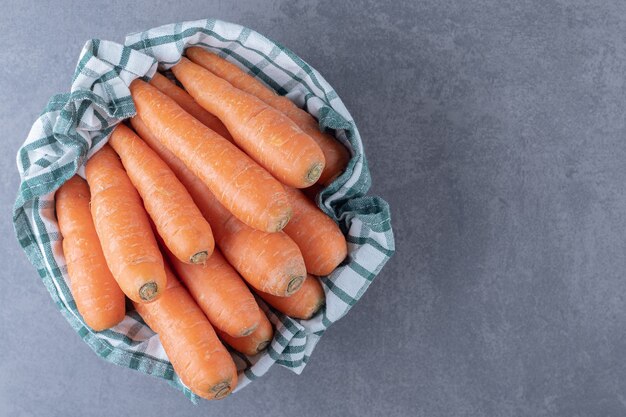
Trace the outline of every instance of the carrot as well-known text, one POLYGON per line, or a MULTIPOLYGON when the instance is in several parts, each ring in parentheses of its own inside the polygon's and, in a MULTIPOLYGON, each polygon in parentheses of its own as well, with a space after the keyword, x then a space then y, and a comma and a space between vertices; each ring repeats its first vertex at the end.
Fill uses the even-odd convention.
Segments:
POLYGON ((211 129, 228 140, 232 141, 232 137, 222 122, 215 116, 208 112, 196 102, 188 93, 164 76, 157 72, 149 83, 171 98, 181 107, 187 112, 211 129))
POLYGON ((217 249, 204 265, 190 265, 182 262, 175 257, 168 253, 171 262, 178 275, 213 326, 235 337, 250 335, 258 326, 262 314, 252 294, 240 276, 224 258, 217 249))
POLYGON ((243 150, 284 184, 300 188, 307 187, 317 181, 324 167, 324 154, 315 141, 286 116, 254 96, 238 89, 209 71, 185 58, 171 69, 177 78, 196 101, 209 112, 216 115, 226 126, 235 141, 243 150))
POLYGON ((306 268, 298 246, 284 233, 268 233, 251 228, 239 220, 223 207, 211 192, 185 165, 163 146, 140 119, 136 116, 130 121, 139 134, 172 169, 187 189, 203 214, 211 223, 216 241, 225 257, 250 285, 265 292, 283 296, 292 294, 298 290, 306 274, 306 268))
POLYGON ((237 66, 216 55, 209 52, 199 47, 191 47, 186 50, 186 54, 189 59, 227 81, 235 87, 257 97, 269 105, 283 113, 299 126, 302 130, 317 142, 324 154, 326 165, 319 179, 321 184, 328 184, 344 170, 350 158, 348 151, 343 145, 330 135, 320 131, 317 120, 306 111, 298 107, 286 97, 278 95, 271 89, 267 87, 259 80, 245 72, 237 66))
POLYGON ((292 238, 301 250, 307 270, 310 274, 321 276, 329 275, 347 256, 347 244, 344 236, 335 222, 325 214, 299 190, 286 186, 286 190, 290 197, 293 210, 293 217, 283 231, 292 238))
POLYGON ((70 288, 78 309, 86 324, 96 331, 101 331, 114 326, 123 320, 125 316, 125 297, 112 275, 106 263, 90 213, 90 193, 87 183, 78 176, 74 176, 62 185, 56 193, 56 212, 60 231, 63 238, 63 251, 70 280, 70 288))
POLYGON ((92 192, 91 205, 91 213, 107 264, 122 291, 132 300, 138 302, 150 302, 159 297, 166 284, 163 260, 150 225, 148 216, 144 209, 140 198, 127 175, 116 153, 109 145, 105 146, 90 158, 86 165, 86 177, 92 192))
POLYGON ((217 333, 220 338, 234 349, 246 355, 251 356, 258 354, 266 348, 270 343, 273 337, 273 328, 270 322, 267 318, 264 313, 261 313, 261 320, 256 330, 250 335, 243 337, 233 337, 224 332, 217 330, 217 333))
MULTIPOLYGON (((219 235, 218 241, 221 249, 231 265, 233 265, 249 284, 262 291, 281 296, 290 296, 299 290, 306 274, 306 267, 301 253, 298 247, 284 232, 276 233, 260 232, 247 226, 232 216, 225 221, 216 218, 215 213, 222 210, 211 207, 206 207, 209 212, 204 214, 210 219, 214 219, 219 235)), ((220 204, 215 200, 214 205, 220 204)))
POLYGON ((234 145, 205 126, 186 112, 171 99, 152 86, 140 80, 136 80, 129 86, 139 116, 156 138, 171 152, 184 162, 194 174, 200 178, 226 208, 241 220, 252 227, 271 232, 280 231, 288 221, 291 215, 291 211, 286 194, 281 184, 234 145))
POLYGON ((214 241, 210 225, 202 215, 187 191, 167 165, 160 157, 127 126, 121 124, 116 127, 108 142, 119 155, 131 181, 141 196, 146 210, 153 221, 159 234, 163 239, 166 245, 174 254, 180 260, 187 263, 204 263, 214 250, 214 241))
POLYGON ((158 300, 149 304, 134 303, 135 308, 150 328, 157 333, 165 351, 176 372, 184 384, 196 394, 206 399, 220 399, 226 397, 237 384, 237 370, 231 356, 219 340, 213 328, 202 311, 187 291, 166 265, 167 281, 167 288, 158 300))
POLYGON ((318 278, 308 275, 299 291, 294 295, 287 297, 279 297, 258 291, 257 294, 265 301, 277 310, 291 317, 299 319, 309 319, 318 311, 325 301, 325 295, 318 278))

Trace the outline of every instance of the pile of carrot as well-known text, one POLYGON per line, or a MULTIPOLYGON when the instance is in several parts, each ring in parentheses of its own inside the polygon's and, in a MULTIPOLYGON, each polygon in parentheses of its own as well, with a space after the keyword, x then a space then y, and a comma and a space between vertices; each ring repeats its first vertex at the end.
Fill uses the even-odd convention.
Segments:
POLYGON ((56 211, 72 293, 84 322, 96 332, 111 328, 125 319, 127 296, 148 326, 157 333, 174 368, 185 385, 205 399, 224 399, 237 385, 237 369, 225 345, 248 356, 258 354, 269 345, 273 337, 272 325, 256 300, 263 300, 278 312, 297 319, 310 319, 326 302, 319 276, 329 275, 347 256, 346 240, 336 223, 309 200, 310 191, 333 180, 344 170, 349 158, 347 149, 320 129, 312 116, 223 58, 193 46, 172 70, 184 89, 157 72, 150 82, 135 80, 129 87, 138 113, 128 124, 118 124, 106 144, 88 160, 85 169, 86 181, 77 175, 69 180, 56 192, 56 211))

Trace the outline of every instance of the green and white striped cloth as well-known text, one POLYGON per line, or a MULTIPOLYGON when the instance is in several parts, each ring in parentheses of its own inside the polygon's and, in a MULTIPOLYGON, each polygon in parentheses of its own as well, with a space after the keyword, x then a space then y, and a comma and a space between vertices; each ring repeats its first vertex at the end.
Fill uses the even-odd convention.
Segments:
POLYGON ((100 356, 108 361, 168 380, 195 403, 198 399, 177 377, 158 338, 133 310, 123 322, 110 330, 95 332, 84 324, 69 289, 67 271, 54 209, 54 191, 76 173, 84 176, 84 162, 103 146, 115 125, 136 113, 127 85, 139 77, 150 78, 158 68, 166 70, 177 62, 188 45, 198 45, 222 56, 246 70, 317 117, 321 128, 334 131, 336 138, 351 150, 352 158, 346 172, 318 196, 317 204, 339 224, 349 240, 349 257, 335 272, 322 279, 327 301, 325 307, 312 319, 305 321, 291 319, 273 310, 260 300, 260 304, 276 328, 275 337, 267 351, 253 357, 232 353, 239 370, 239 390, 265 373, 275 363, 301 373, 318 341, 328 327, 347 313, 359 299, 394 252, 394 242, 388 205, 381 198, 365 196, 371 182, 361 139, 352 118, 339 97, 319 73, 288 49, 245 27, 213 19, 167 25, 127 36, 124 45, 96 39, 87 42, 81 53, 73 78, 70 92, 53 96, 33 126, 25 142, 18 152, 17 163, 22 180, 14 208, 13 218, 16 235, 27 256, 38 272, 58 308, 82 339, 100 356))

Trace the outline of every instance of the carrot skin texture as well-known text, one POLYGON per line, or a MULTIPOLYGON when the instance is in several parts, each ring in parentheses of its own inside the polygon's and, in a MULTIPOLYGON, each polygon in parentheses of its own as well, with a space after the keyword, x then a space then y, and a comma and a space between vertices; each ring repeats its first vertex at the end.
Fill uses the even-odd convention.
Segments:
POLYGON ((154 87, 140 80, 134 80, 130 87, 131 92, 139 117, 159 141, 201 179, 227 209, 241 220, 252 227, 262 230, 272 232, 281 230, 291 217, 291 210, 286 193, 279 182, 230 142, 207 127, 186 112, 174 101, 154 87))
POLYGON ((217 133, 232 142, 232 138, 226 127, 217 117, 208 112, 195 101, 186 91, 179 87, 173 82, 161 74, 157 72, 149 83, 171 98, 181 107, 187 112, 208 127, 217 133))
POLYGON ((281 182, 294 187, 303 188, 315 183, 319 178, 325 164, 324 155, 318 144, 307 134, 302 131, 291 119, 256 97, 234 87, 226 81, 200 66, 183 57, 172 69, 177 78, 196 101, 209 112, 216 115, 227 127, 237 145, 281 182))
POLYGON ((135 116, 130 122, 139 134, 172 169, 187 189, 202 213, 212 226, 216 241, 226 259, 250 285, 265 292, 283 296, 292 294, 298 290, 306 275, 306 267, 298 246, 283 232, 269 233, 254 229, 240 221, 221 205, 207 187, 178 159, 161 144, 139 117, 135 116))
POLYGON ((146 210, 153 221, 159 234, 163 239, 166 245, 175 255, 180 260, 187 263, 203 263, 212 254, 214 247, 214 241, 210 225, 202 215, 184 186, 180 182, 172 171, 148 145, 129 128, 124 125, 118 125, 109 139, 109 143, 120 157, 130 179, 142 198, 146 210))
POLYGON ((217 330, 218 336, 225 342, 234 349, 239 352, 249 356, 254 356, 267 348, 273 338, 274 331, 271 323, 265 315, 264 313, 261 313, 261 319, 258 327, 254 332, 247 336, 235 338, 222 331, 217 330))
POLYGON ((306 111, 298 107, 286 97, 278 95, 259 80, 245 72, 237 66, 214 54, 199 47, 191 47, 186 50, 186 54, 189 59, 227 81, 237 88, 257 97, 269 105, 283 113, 298 125, 301 129, 315 140, 320 147, 324 154, 326 165, 320 177, 318 182, 322 184, 328 184, 342 173, 349 161, 350 155, 345 147, 329 134, 320 131, 317 120, 306 111))
POLYGON ((152 330, 156 332, 175 370, 184 384, 196 394, 208 400, 225 398, 237 385, 237 370, 231 356, 219 340, 213 328, 204 314, 187 291, 180 283, 167 266, 166 268, 168 285, 162 296, 155 302, 148 304, 134 303, 136 310, 152 330))
POLYGON ((293 188, 285 187, 290 197, 293 210, 293 217, 283 231, 296 242, 302 253, 308 273, 319 276, 325 276, 331 273, 347 256, 347 244, 344 236, 335 222, 324 213, 299 190, 293 188))
MULTIPOLYGON (((207 220, 211 223, 211 218, 206 216, 206 207, 212 205, 216 198, 210 191, 204 182, 198 177, 178 158, 168 149, 165 147, 146 125, 138 115, 130 119, 131 124, 136 133, 149 145, 172 170, 186 188, 207 220)), ((233 215, 223 206, 217 206, 222 209, 221 213, 221 217, 229 217, 233 215)))
POLYGON ((258 291, 256 291, 261 298, 277 310, 293 318, 307 320, 311 318, 321 307, 325 302, 325 294, 318 278, 311 275, 308 275, 299 291, 295 294, 289 297, 279 297, 258 291))
POLYGON ((139 195, 127 175, 115 151, 107 144, 86 163, 86 176, 92 193, 91 204, 91 213, 107 264, 113 276, 126 296, 137 302, 153 302, 165 288, 166 282, 163 260, 150 225, 149 219, 139 195))
POLYGON ((214 327, 234 337, 239 337, 251 334, 257 327, 261 319, 261 312, 252 294, 240 276, 224 258, 217 249, 204 265, 192 265, 184 263, 168 253, 169 258, 175 271, 185 285, 192 296, 214 327))
MULTIPOLYGON (((298 247, 284 232, 274 233, 261 232, 247 226, 231 216, 224 222, 215 220, 219 245, 229 262, 254 288, 277 295, 288 296, 298 291, 306 274, 306 267, 301 253, 298 247)), ((214 219, 216 218, 215 213, 222 210, 213 208, 218 202, 214 201, 212 207, 208 208, 206 215, 214 219)))
POLYGON ((97 332, 113 327, 125 318, 125 299, 124 294, 115 280, 106 263, 90 212, 90 192, 86 181, 75 175, 60 187, 55 196, 57 218, 60 231, 63 237, 63 251, 70 280, 70 288, 78 309, 86 324, 97 332))

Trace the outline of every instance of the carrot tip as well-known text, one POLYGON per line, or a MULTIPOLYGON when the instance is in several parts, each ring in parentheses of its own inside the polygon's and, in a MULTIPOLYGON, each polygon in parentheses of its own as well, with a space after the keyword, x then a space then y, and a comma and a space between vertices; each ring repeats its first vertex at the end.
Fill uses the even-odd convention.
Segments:
POLYGON ((289 296, 293 294, 299 290, 302 285, 304 281, 304 277, 302 276, 295 276, 297 277, 292 277, 287 287, 286 296, 289 296))
POLYGON ((309 185, 313 184, 318 181, 322 173, 324 167, 324 163, 315 163, 307 173, 306 180, 306 181, 309 185))
POLYGON ((262 351, 265 349, 266 349, 270 342, 269 340, 264 340, 266 341, 263 341, 258 344, 256 349, 257 353, 262 351))
POLYGON ((155 281, 150 281, 141 286, 139 290, 139 295, 142 300, 146 302, 152 301, 156 298, 158 291, 158 286, 155 281))
POLYGON ((190 263, 195 264, 205 264, 208 257, 208 253, 207 251, 203 251, 195 254, 190 258, 190 263))

